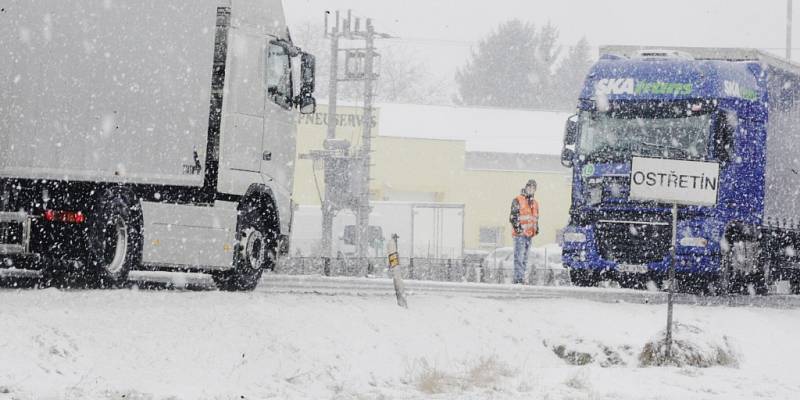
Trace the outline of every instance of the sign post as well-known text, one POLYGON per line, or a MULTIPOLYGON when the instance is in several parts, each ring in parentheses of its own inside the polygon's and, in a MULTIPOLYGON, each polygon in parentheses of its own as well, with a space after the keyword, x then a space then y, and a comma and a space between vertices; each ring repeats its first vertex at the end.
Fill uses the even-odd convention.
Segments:
POLYGON ((666 346, 665 356, 667 360, 672 359, 672 354, 671 350, 672 344, 673 308, 673 298, 675 282, 675 270, 677 227, 677 203, 673 202, 672 211, 672 224, 671 247, 671 259, 669 273, 668 304, 667 317, 666 338, 665 336, 666 346))
POLYGON ((678 204, 687 205, 712 206, 716 205, 719 185, 719 164, 711 162, 688 161, 639 157, 633 157, 631 167, 629 200, 652 201, 672 204, 672 226, 667 318, 666 337, 666 360, 672 359, 673 298, 675 283, 678 208, 678 204))
POLYGON ((396 294, 397 302, 400 307, 408 308, 405 293, 404 285, 399 269, 400 261, 399 263, 398 242, 399 235, 393 234, 391 239, 388 244, 388 261, 390 270, 392 274, 393 282, 396 294))

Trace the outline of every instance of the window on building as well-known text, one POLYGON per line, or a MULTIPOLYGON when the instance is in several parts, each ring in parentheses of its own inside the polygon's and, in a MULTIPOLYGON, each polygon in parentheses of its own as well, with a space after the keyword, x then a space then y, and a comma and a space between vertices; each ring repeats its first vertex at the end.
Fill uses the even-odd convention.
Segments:
POLYGON ((479 241, 481 246, 494 246, 498 245, 502 243, 502 237, 503 229, 502 227, 494 226, 486 227, 488 226, 483 226, 479 228, 479 241))

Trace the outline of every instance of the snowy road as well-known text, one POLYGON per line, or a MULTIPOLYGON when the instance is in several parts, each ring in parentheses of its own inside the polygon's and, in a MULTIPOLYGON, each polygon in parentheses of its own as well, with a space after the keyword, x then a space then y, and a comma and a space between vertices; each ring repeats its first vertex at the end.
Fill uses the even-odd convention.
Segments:
MULTIPOLYGON (((405 283, 408 296, 425 295, 458 296, 498 299, 578 299, 612 303, 653 304, 666 304, 668 294, 664 292, 611 288, 601 288, 534 286, 406 280, 405 283)), ((312 294, 331 295, 376 296, 394 296, 394 289, 391 279, 379 278, 328 277, 316 275, 290 275, 266 274, 256 291, 260 293, 312 294)), ((800 296, 784 295, 756 296, 700 296, 688 294, 675 293, 676 304, 707 306, 744 306, 778 308, 800 308, 800 296)), ((214 289, 214 284, 208 276, 201 274, 179 274, 144 272, 132 273, 132 280, 167 283, 175 288, 188 287, 196 289, 214 289)))
POLYGON ((226 399, 637 399, 794 399, 800 388, 795 366, 800 353, 796 332, 800 331, 800 311, 792 309, 676 306, 676 322, 694 327, 692 335, 677 330, 676 339, 700 341, 703 357, 715 360, 714 349, 724 347, 734 354, 733 362, 710 368, 683 367, 651 368, 639 366, 639 355, 646 343, 663 329, 665 314, 663 305, 633 304, 647 298, 651 303, 659 301, 661 294, 599 289, 540 288, 409 282, 410 309, 397 308, 386 279, 267 276, 257 291, 249 293, 219 292, 201 275, 170 277, 175 286, 188 285, 201 290, 111 290, 32 290, 0 289, 0 400, 67 399, 163 400, 226 399), (598 302, 555 296, 594 297, 598 302))
POLYGON ((800 315, 797 310, 744 307, 697 307, 722 302, 792 308, 798 306, 795 298, 746 297, 727 299, 678 295, 677 321, 699 327, 710 342, 733 342, 742 359, 740 367, 688 368, 637 368, 637 353, 664 323, 663 293, 613 289, 566 288, 407 281, 410 309, 405 311, 394 305, 391 280, 372 278, 335 278, 268 274, 254 293, 228 293, 215 291, 212 282, 203 274, 136 273, 132 278, 195 290, 135 290, 93 290, 81 291, 0 289, 0 399, 98 399, 359 398, 506 398, 510 399, 541 398, 701 399, 791 398, 800 388, 800 380, 784 369, 800 356, 800 348, 791 338, 800 327, 800 315), (553 352, 559 345, 589 356, 585 366, 570 365, 553 352))
MULTIPOLYGON (((409 296, 424 295, 463 296, 480 298, 503 299, 578 299, 612 303, 653 304, 666 304, 668 294, 664 292, 611 288, 528 286, 495 284, 443 282, 408 280, 404 282, 409 296)), ((295 275, 265 274, 255 292, 260 293, 310 294, 366 296, 394 296, 394 289, 391 279, 381 278, 328 277, 316 275, 295 275)), ((707 306, 739 306, 781 308, 800 308, 800 296, 794 295, 748 296, 703 296, 675 293, 675 304, 707 306)), ((212 280, 207 274, 154 272, 137 271, 131 273, 130 279, 131 283, 157 283, 171 288, 197 290, 217 290, 212 280)), ((38 276, 24 273, 16 275, 0 268, 0 276, 38 276)))

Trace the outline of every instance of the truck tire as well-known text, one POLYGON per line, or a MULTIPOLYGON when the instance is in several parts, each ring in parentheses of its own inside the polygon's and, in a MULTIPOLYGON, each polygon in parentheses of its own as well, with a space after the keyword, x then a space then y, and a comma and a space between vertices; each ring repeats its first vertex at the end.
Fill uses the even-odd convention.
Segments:
POLYGON ((106 191, 99 199, 94 208, 89 214, 89 226, 87 230, 87 255, 85 263, 85 278, 89 286, 111 288, 123 286, 127 281, 129 271, 141 263, 143 243, 142 226, 142 212, 137 200, 131 196, 120 192, 106 191))
POLYGON ((800 294, 800 271, 794 270, 793 269, 789 275, 790 290, 790 294, 791 294, 795 295, 800 294))
POLYGON ((584 269, 570 269, 569 272, 571 282, 573 286, 587 287, 596 286, 598 282, 597 275, 592 271, 584 269))
POLYGON ((217 272, 212 275, 218 288, 225 291, 250 291, 255 289, 261 277, 263 270, 268 269, 274 269, 278 246, 276 227, 270 223, 274 214, 270 208, 261 207, 258 202, 250 201, 241 209, 237 230, 236 239, 238 243, 234 247, 233 269, 217 272))
POLYGON ((747 236, 736 231, 726 234, 726 240, 730 243, 727 250, 721 251, 720 270, 718 276, 709 286, 709 292, 716 295, 737 294, 745 295, 752 294, 767 295, 769 275, 764 268, 769 268, 769 264, 761 256, 760 243, 751 236, 747 236))

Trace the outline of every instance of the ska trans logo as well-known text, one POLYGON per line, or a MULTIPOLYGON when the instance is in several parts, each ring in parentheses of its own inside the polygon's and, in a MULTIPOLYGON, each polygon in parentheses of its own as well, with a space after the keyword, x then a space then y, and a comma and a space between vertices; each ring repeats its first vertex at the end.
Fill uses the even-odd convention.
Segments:
POLYGON ((666 95, 681 96, 690 95, 693 91, 693 84, 689 83, 639 80, 632 78, 621 78, 615 79, 601 79, 595 85, 595 95, 666 95))
POLYGON ((741 86, 738 82, 732 81, 724 81, 724 90, 725 94, 732 97, 736 97, 741 98, 747 100, 753 101, 758 99, 758 94, 756 90, 749 88, 741 86))

